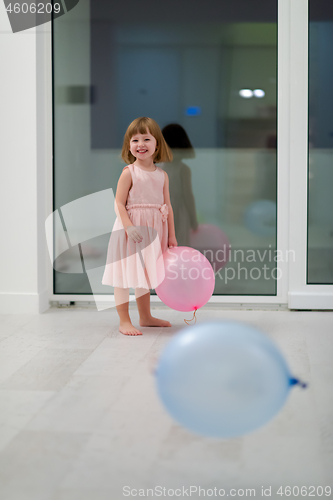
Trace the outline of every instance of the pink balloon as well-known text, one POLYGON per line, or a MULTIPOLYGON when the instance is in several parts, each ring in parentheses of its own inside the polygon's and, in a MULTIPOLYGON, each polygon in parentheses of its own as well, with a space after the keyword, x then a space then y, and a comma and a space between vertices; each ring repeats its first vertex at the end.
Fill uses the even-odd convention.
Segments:
POLYGON ((200 224, 195 232, 192 230, 190 234, 190 245, 204 254, 211 264, 215 273, 226 265, 229 259, 230 247, 230 243, 225 233, 217 226, 210 224, 200 224))
POLYGON ((193 311, 203 306, 209 299, 212 295, 215 285, 215 277, 213 269, 207 258, 201 253, 195 249, 189 247, 182 246, 169 249, 159 258, 164 260, 165 278, 155 290, 158 296, 165 304, 173 309, 180 311, 193 311))

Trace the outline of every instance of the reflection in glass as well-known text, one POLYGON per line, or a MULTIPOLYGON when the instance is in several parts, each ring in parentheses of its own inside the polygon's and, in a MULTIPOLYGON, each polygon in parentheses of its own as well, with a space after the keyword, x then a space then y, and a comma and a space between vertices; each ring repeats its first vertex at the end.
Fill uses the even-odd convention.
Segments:
POLYGON ((307 265, 307 283, 312 284, 333 284, 333 198, 332 194, 333 184, 333 131, 332 120, 333 98, 332 90, 333 86, 333 6, 330 0, 310 0, 309 5, 309 131, 308 186, 308 242, 307 265))
MULTIPOLYGON (((54 210, 76 199, 109 188, 115 193, 119 177, 124 165, 120 158, 123 137, 129 123, 138 116, 151 116, 167 132, 167 126, 176 126, 186 134, 190 146, 184 148, 177 144, 170 146, 176 151, 174 163, 162 165, 169 174, 173 209, 177 214, 177 238, 179 245, 198 246, 198 234, 207 235, 207 250, 215 249, 211 261, 216 263, 216 281, 215 294, 240 295, 276 295, 276 173, 276 126, 277 0, 257 0, 255 9, 248 3, 238 0, 199 0, 194 10, 192 0, 181 0, 176 14, 166 3, 147 0, 145 8, 149 15, 131 22, 128 13, 134 4, 132 0, 117 2, 81 0, 73 11, 54 22, 54 163, 54 210), (223 240, 230 244, 226 254, 217 253, 223 240), (263 208, 269 206, 270 214, 267 218, 263 208)), ((74 274, 55 271, 55 293, 92 293, 87 273, 74 274)), ((83 244, 90 248, 90 270, 95 249, 99 257, 96 261, 96 269, 105 260, 110 233, 82 242, 80 258, 84 261, 83 244)), ((112 293, 112 287, 101 286, 92 292, 104 294, 112 293)), ((114 209, 110 205, 110 219, 114 209)))
POLYGON ((173 154, 173 161, 165 164, 161 165, 168 175, 169 179, 169 186, 170 198, 174 216, 175 230, 178 246, 191 246, 190 235, 191 229, 197 230, 198 224, 194 197, 191 178, 191 168, 182 160, 195 157, 195 152, 186 132, 182 126, 178 124, 170 124, 162 129, 163 135, 173 154))

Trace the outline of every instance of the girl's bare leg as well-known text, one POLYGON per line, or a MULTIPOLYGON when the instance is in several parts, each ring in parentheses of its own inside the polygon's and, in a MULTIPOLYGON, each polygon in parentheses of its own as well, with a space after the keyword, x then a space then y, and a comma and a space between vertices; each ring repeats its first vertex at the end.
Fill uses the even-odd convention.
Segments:
POLYGON ((126 335, 142 335, 142 332, 136 329, 133 325, 130 318, 129 313, 129 289, 114 287, 114 292, 116 307, 120 320, 119 331, 126 335))
POLYGON ((147 326, 170 327, 171 323, 168 321, 156 318, 151 315, 150 306, 150 292, 148 289, 140 288, 135 288, 135 295, 138 309, 140 317, 139 324, 143 327, 147 326))

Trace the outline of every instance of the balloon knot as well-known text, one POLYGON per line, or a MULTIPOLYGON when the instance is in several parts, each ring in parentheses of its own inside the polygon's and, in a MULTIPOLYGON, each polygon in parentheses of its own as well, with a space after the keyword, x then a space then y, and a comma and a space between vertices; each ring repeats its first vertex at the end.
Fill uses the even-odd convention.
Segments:
POLYGON ((194 314, 192 318, 190 319, 192 320, 188 320, 184 319, 184 322, 187 324, 194 319, 196 320, 194 322, 195 324, 197 319, 195 315, 196 313, 197 308, 195 306, 194 310, 194 314))
POLYGON ((303 388, 306 388, 308 384, 303 382, 296 378, 290 378, 290 385, 299 385, 303 388))

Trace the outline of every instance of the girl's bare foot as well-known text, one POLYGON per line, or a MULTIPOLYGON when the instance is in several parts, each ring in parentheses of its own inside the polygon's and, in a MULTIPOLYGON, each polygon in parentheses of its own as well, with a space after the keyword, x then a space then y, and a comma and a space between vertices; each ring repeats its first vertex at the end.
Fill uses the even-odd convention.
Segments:
POLYGON ((145 327, 155 327, 153 326, 160 327, 171 327, 171 323, 168 321, 156 318, 152 316, 145 318, 140 318, 139 322, 140 326, 145 327))
POLYGON ((138 335, 142 335, 142 332, 138 330, 133 326, 131 322, 123 322, 125 323, 120 323, 119 328, 119 330, 122 334, 127 335, 134 336, 138 335))

